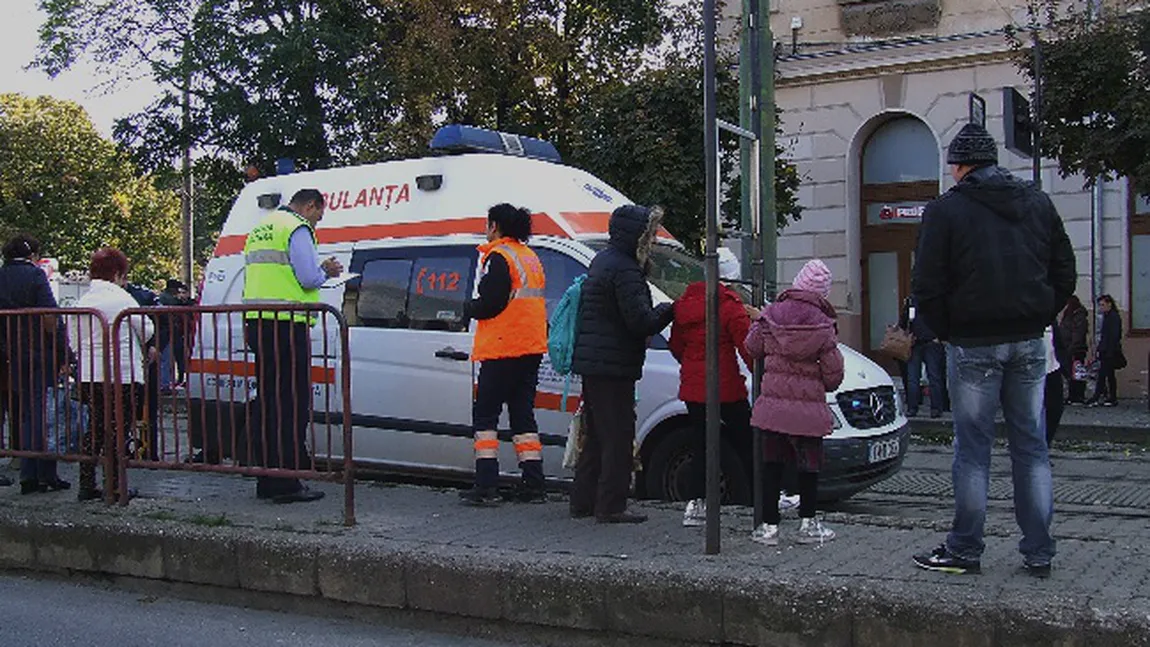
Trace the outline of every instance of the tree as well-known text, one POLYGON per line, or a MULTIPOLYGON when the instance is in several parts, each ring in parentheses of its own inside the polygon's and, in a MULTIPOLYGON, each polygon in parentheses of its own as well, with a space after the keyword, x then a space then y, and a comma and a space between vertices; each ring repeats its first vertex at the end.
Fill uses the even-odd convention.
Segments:
MULTIPOLYGON (((1042 132, 1042 153, 1058 160, 1061 173, 1065 176, 1082 172, 1091 183, 1097 178, 1130 177, 1138 193, 1150 195, 1150 114, 1150 12, 1132 12, 1119 5, 1094 16, 1082 2, 1058 3, 1051 0, 1037 0, 1028 6, 1033 23, 1041 26, 1041 113, 1037 116, 1042 132)), ((1030 31, 1012 27, 1007 33, 1018 67, 1032 82, 1036 81, 1030 31)))
MULTIPOLYGON (((590 94, 584 109, 574 117, 576 140, 571 143, 571 162, 591 170, 641 204, 661 204, 667 209, 666 227, 693 250, 705 231, 705 205, 703 119, 703 90, 701 2, 690 2, 676 8, 668 38, 661 54, 663 65, 642 70, 632 79, 603 86, 590 94)), ((787 161, 784 147, 775 147, 776 180, 775 185, 777 227, 781 230, 789 221, 801 218, 802 208, 796 198, 801 179, 794 165, 787 161)), ((735 61, 721 56, 717 66, 718 115, 733 120, 738 113, 738 81, 732 73, 735 61)), ((721 216, 731 227, 737 228, 740 220, 740 187, 738 179, 724 182, 721 216)), ((720 138, 720 178, 730 179, 738 166, 738 141, 728 135, 720 138)), ((776 131, 781 134, 781 126, 776 122, 776 131)))
POLYGON ((0 95, 0 238, 25 230, 42 240, 46 254, 60 259, 62 269, 86 269, 92 251, 103 246, 118 246, 133 262, 133 278, 146 281, 173 275, 178 246, 178 202, 172 194, 157 189, 151 177, 138 175, 130 161, 109 141, 100 136, 79 104, 45 97, 30 98, 12 93, 0 95))
POLYGON ((394 116, 389 87, 388 41, 377 41, 377 26, 389 23, 392 12, 369 0, 291 0, 266 4, 216 0, 40 0, 48 19, 40 30, 40 55, 34 63, 53 76, 83 57, 97 61, 114 81, 137 74, 141 65, 161 88, 162 95, 146 110, 116 123, 116 140, 135 149, 138 159, 150 169, 164 168, 190 144, 209 151, 213 156, 252 161, 268 172, 278 157, 292 157, 304 169, 357 160, 367 135, 394 116), (186 127, 182 94, 186 86, 191 96, 186 127))

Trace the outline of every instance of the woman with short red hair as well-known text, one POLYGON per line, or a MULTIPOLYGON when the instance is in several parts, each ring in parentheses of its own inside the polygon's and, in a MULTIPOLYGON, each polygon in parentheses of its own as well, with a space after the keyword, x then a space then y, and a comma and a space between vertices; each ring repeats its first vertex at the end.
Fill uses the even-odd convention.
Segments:
MULTIPOLYGON (((146 344, 153 334, 153 324, 148 316, 129 316, 120 326, 118 335, 120 396, 122 407, 115 407, 113 397, 115 375, 105 375, 103 359, 105 352, 114 361, 114 350, 106 346, 101 327, 93 329, 93 320, 79 316, 80 324, 71 330, 72 343, 80 363, 81 397, 91 408, 92 429, 84 435, 82 453, 99 457, 105 450, 106 433, 116 434, 120 429, 127 437, 135 421, 133 403, 142 400, 146 362, 151 360, 146 351, 146 344), (111 407, 112 429, 104 428, 106 398, 111 407), (116 420, 117 415, 122 415, 124 420, 116 420)), ((110 326, 125 309, 137 307, 137 303, 125 289, 129 267, 129 260, 119 249, 107 247, 94 252, 90 262, 91 288, 76 302, 76 307, 96 309, 103 314, 110 326)), ((104 494, 95 484, 95 464, 83 462, 80 467, 78 497, 82 501, 101 498, 104 494)), ((110 469, 113 495, 118 495, 118 480, 117 451, 108 447, 109 460, 103 464, 110 469)))

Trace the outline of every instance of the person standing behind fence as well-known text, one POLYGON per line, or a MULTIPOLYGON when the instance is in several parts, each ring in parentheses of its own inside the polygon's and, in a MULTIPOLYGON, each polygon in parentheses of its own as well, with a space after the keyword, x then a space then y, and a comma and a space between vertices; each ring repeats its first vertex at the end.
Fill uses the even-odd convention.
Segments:
POLYGON ((1019 179, 997 165, 997 144, 984 127, 968 122, 947 147, 947 161, 956 184, 924 208, 912 275, 912 291, 928 326, 949 345, 948 370, 954 422, 954 458, 952 475, 956 509, 951 531, 940 546, 911 557, 919 568, 955 574, 980 572, 990 465, 996 431, 995 414, 1001 408, 1006 424, 1013 471, 1015 515, 1023 534, 1019 547, 1027 574, 1049 577, 1056 544, 1050 530, 1053 517, 1053 487, 1043 420, 1046 347, 1042 335, 1071 295, 1077 281, 1075 254, 1061 219, 1049 197, 1031 183, 1019 179))
MULTIPOLYGON (((14 409, 19 411, 19 450, 41 452, 46 450, 46 395, 48 387, 56 381, 55 367, 63 364, 59 355, 68 352, 62 324, 50 316, 7 316, 0 319, 0 350, 8 357, 8 384, 15 398, 14 409)), ((58 307, 46 275, 36 264, 39 259, 40 245, 38 240, 28 234, 16 234, 3 247, 3 265, 0 269, 0 310, 7 310, 58 307)), ((57 460, 24 457, 20 462, 21 494, 30 494, 68 489, 71 484, 57 477, 57 460)))
MULTIPOLYGON (((319 288, 328 277, 338 276, 344 269, 334 258, 319 262, 315 228, 325 213, 324 196, 317 189, 302 189, 294 194, 288 205, 266 215, 248 235, 244 250, 245 262, 244 304, 250 308, 245 314, 245 340, 254 355, 258 393, 252 404, 249 434, 255 464, 269 468, 310 469, 311 460, 304 441, 310 421, 311 399, 309 329, 315 313, 258 311, 261 305, 313 305, 320 302, 319 288)), ((323 492, 309 489, 296 478, 261 476, 257 478, 257 497, 277 503, 307 502, 323 498, 323 492)))
POLYGON ((1116 371, 1126 367, 1127 363, 1121 347, 1122 323, 1113 298, 1107 293, 1098 298, 1097 302, 1101 316, 1100 330, 1095 355, 1099 364, 1095 391, 1092 398, 1086 403, 1088 407, 1103 406, 1116 406, 1118 401, 1116 371))
MULTIPOLYGON (((826 394, 837 389, 844 378, 844 359, 838 347, 835 308, 827 301, 833 276, 822 260, 814 259, 805 264, 793 280, 792 288, 781 293, 775 302, 763 308, 762 313, 752 325, 745 344, 751 358, 764 358, 761 390, 752 412, 752 426, 762 432, 764 484, 764 501, 775 501, 780 494, 784 470, 790 465, 797 467, 800 502, 800 525, 796 538, 797 543, 820 543, 834 539, 835 533, 816 518, 818 474, 823 462, 823 438, 832 432, 833 417, 826 403, 826 394)), ((752 540, 767 545, 778 545, 780 513, 776 506, 766 505, 762 524, 752 532, 752 540)))
MULTIPOLYGON (((185 379, 186 351, 186 337, 189 318, 187 314, 169 314, 161 313, 157 334, 160 354, 160 392, 167 392, 183 383, 185 379)), ((184 307, 192 305, 186 284, 176 279, 167 279, 164 291, 158 295, 158 302, 161 306, 184 307)))
POLYGON ((647 278, 649 258, 663 215, 662 208, 625 205, 615 209, 609 220, 609 243, 593 260, 582 288, 578 329, 571 371, 581 376, 585 418, 585 443, 578 457, 570 502, 570 515, 575 518, 594 515, 599 523, 637 523, 646 521, 646 515, 627 512, 626 505, 633 469, 633 451, 635 432, 635 385, 642 375, 648 338, 670 325, 674 313, 671 302, 653 306, 647 278))
POLYGON ((1085 403, 1086 382, 1075 373, 1075 364, 1084 363, 1088 354, 1089 314, 1077 296, 1071 295, 1063 311, 1058 326, 1063 343, 1068 347, 1069 356, 1072 361, 1071 366, 1064 366, 1068 375, 1069 386, 1065 404, 1080 405, 1085 403))
MULTIPOLYGON (((90 407, 91 429, 84 434, 81 447, 83 455, 99 457, 106 451, 108 455, 103 465, 112 472, 110 478, 114 497, 119 495, 118 452, 115 445, 106 446, 109 434, 114 442, 119 431, 126 439, 130 434, 137 416, 137 404, 144 398, 148 366, 156 361, 156 349, 148 348, 147 341, 153 337, 154 327, 150 317, 143 315, 129 315, 121 322, 115 345, 105 343, 104 331, 91 316, 81 315, 77 317, 79 323, 69 331, 71 347, 78 359, 81 400, 90 407), (119 352, 118 389, 116 374, 106 375, 104 360, 116 371, 115 347, 119 352), (109 419, 112 426, 104 427, 109 419), (105 404, 112 408, 105 412, 105 404)), ((91 283, 89 289, 76 303, 76 307, 93 309, 102 312, 110 328, 123 311, 137 306, 137 301, 126 290, 129 261, 120 250, 108 247, 96 251, 91 258, 89 272, 91 283)), ((102 498, 103 493, 95 481, 95 463, 82 463, 79 468, 78 500, 83 501, 102 498)))
POLYGON ((506 203, 489 208, 486 234, 489 242, 479 247, 483 272, 478 288, 479 296, 465 303, 464 316, 478 320, 471 360, 480 363, 473 407, 473 426, 476 474, 474 488, 460 493, 463 504, 486 505, 497 502, 496 489, 499 474, 497 425, 506 402, 514 444, 522 476, 519 487, 508 496, 512 500, 523 502, 546 502, 542 450, 534 413, 538 373, 543 354, 547 352, 547 317, 544 293, 545 279, 543 267, 536 254, 525 244, 531 234, 531 213, 506 203))

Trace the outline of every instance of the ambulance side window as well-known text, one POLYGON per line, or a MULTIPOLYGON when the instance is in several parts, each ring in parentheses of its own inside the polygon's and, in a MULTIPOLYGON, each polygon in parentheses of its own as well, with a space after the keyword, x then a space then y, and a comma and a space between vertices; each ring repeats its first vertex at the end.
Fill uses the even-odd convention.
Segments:
POLYGON ((587 272, 587 267, 564 253, 549 249, 542 249, 536 248, 536 252, 544 268, 545 280, 545 296, 547 313, 549 318, 555 307, 575 278, 587 272))
POLYGON ((365 263, 359 281, 358 300, 354 319, 369 327, 400 328, 407 328, 409 319, 408 306, 408 291, 414 263, 411 259, 380 259, 365 263))
POLYGON ((470 324, 463 316, 463 305, 471 293, 477 252, 473 246, 444 246, 362 250, 353 255, 351 271, 362 275, 347 284, 344 297, 344 312, 350 326, 467 332, 470 324))
POLYGON ((423 257, 416 260, 408 293, 410 306, 410 327, 414 329, 465 332, 469 329, 463 315, 464 303, 470 294, 470 279, 475 262, 474 257, 446 255, 446 256, 423 257))

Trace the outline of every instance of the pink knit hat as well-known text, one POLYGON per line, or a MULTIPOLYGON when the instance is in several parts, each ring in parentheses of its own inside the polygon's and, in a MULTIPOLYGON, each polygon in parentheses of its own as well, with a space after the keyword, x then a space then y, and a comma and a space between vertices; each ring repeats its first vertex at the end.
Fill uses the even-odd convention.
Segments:
POLYGON ((793 280, 793 288, 795 289, 813 292, 827 298, 831 287, 832 275, 828 267, 820 259, 812 259, 806 263, 793 280))

